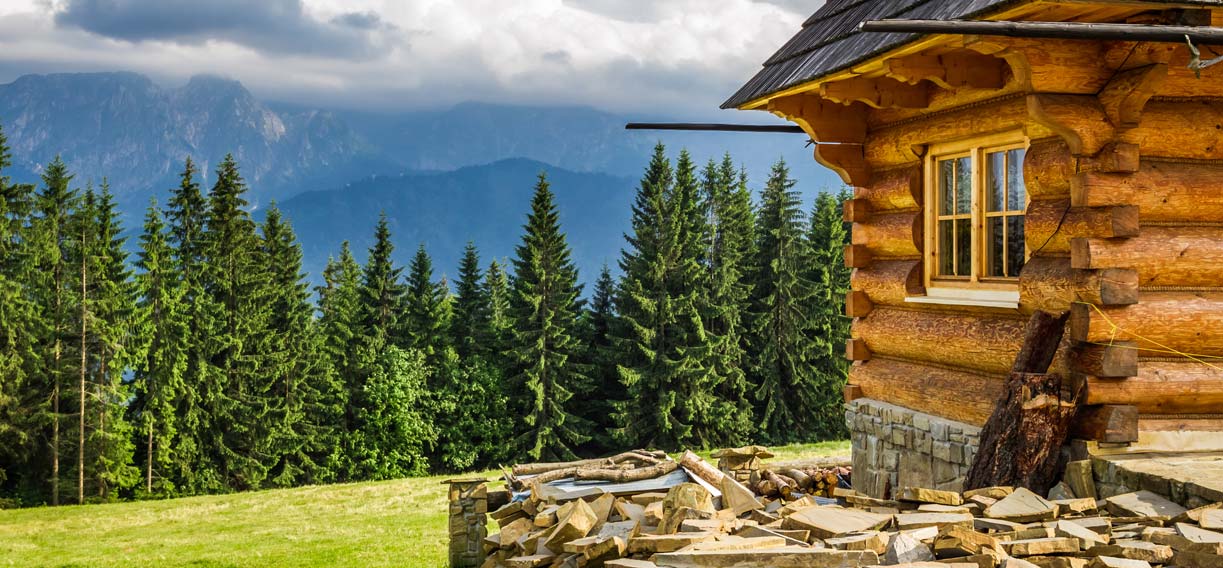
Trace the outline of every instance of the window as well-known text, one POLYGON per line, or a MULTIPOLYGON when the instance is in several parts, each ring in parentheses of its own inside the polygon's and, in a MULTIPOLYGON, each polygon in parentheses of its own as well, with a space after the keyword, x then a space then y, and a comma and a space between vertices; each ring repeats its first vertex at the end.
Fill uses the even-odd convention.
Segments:
POLYGON ((926 298, 913 298, 909 300, 944 303, 968 303, 1013 308, 1018 302, 1018 276, 1027 258, 1024 236, 1024 214, 1028 203, 1022 168, 1027 144, 1022 134, 992 136, 956 143, 931 145, 926 157, 926 298))

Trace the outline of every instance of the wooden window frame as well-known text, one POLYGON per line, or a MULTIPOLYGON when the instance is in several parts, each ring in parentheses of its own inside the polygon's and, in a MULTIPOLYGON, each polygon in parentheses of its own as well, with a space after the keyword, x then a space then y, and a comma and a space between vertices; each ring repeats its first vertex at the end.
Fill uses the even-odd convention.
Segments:
MULTIPOLYGON (((1018 308, 1018 277, 985 277, 987 263, 986 230, 986 218, 1004 213, 986 214, 987 168, 986 153, 1028 148, 1029 140, 1022 131, 1011 131, 928 145, 923 162, 924 199, 924 244, 923 265, 925 296, 905 298, 910 302, 1012 308, 1018 308), (972 264, 968 277, 937 277, 939 256, 938 245, 938 221, 941 216, 939 211, 938 160, 970 156, 972 167, 970 198, 971 230, 970 256, 972 264)), ((1030 197, 1025 190, 1024 216, 1031 203, 1030 197)), ((1025 260, 1030 259, 1030 253, 1025 246, 1025 260)))

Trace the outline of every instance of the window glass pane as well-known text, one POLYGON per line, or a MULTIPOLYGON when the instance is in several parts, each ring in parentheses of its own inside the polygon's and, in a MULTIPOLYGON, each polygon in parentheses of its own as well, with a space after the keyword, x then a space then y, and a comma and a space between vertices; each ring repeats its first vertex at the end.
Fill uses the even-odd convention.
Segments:
POLYGON ((969 214, 971 205, 971 192, 972 184, 971 179, 972 173, 971 160, 970 156, 956 159, 957 164, 956 171, 956 214, 969 214))
POLYGON ((1006 165, 1006 152, 995 152, 986 154, 987 166, 987 176, 986 197, 987 211, 994 212, 1005 210, 1006 202, 1006 180, 1007 176, 1006 165))
POLYGON ((969 276, 971 273, 971 244, 972 240, 970 219, 955 219, 957 238, 957 251, 956 249, 957 260, 956 275, 961 276, 969 276))
POLYGON ((1008 248, 1008 277, 1017 277, 1025 262, 1024 229, 1024 216, 1007 216, 1008 248))
POLYGON ((940 204, 939 215, 950 215, 954 213, 955 180, 954 171, 954 160, 943 160, 938 162, 939 174, 939 198, 940 204))
POLYGON ((955 275, 953 261, 954 263, 955 255, 953 237, 953 221, 948 220, 938 222, 939 255, 938 260, 938 274, 941 276, 950 276, 955 275))
POLYGON ((1025 153, 1025 149, 1015 149, 1007 152, 1008 156, 1007 165, 1007 173, 1009 189, 1008 194, 1008 205, 1007 209, 1010 211, 1021 211, 1025 210, 1026 200, 1026 193, 1022 169, 1025 153))
POLYGON ((986 277, 1002 277, 1006 276, 1003 260, 1006 254, 1004 239, 1004 217, 991 217, 987 219, 985 240, 986 246, 986 277))

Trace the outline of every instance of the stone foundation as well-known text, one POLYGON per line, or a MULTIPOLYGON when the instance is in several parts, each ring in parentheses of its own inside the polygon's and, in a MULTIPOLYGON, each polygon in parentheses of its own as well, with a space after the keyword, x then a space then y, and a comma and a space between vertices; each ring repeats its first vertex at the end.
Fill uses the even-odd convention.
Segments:
POLYGON ((892 490, 907 486, 959 491, 979 445, 980 428, 866 398, 854 400, 846 405, 846 419, 852 442, 853 484, 855 490, 879 498, 889 498, 892 490))
POLYGON ((486 526, 488 507, 488 493, 485 479, 458 479, 446 481, 449 485, 449 566, 453 568, 479 567, 483 560, 483 540, 487 535, 486 526))

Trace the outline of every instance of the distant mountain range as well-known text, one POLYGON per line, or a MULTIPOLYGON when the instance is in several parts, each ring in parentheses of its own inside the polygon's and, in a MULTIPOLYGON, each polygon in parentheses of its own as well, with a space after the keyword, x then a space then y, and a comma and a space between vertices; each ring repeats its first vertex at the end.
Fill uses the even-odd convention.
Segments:
MULTIPOLYGON (((815 164, 801 136, 779 134, 692 133, 624 131, 628 120, 669 121, 665 116, 624 116, 583 107, 532 107, 466 103, 442 110, 391 113, 319 109, 259 100, 237 81, 200 75, 179 87, 164 87, 137 73, 109 73, 26 75, 0 87, 0 119, 15 161, 8 173, 20 181, 36 181, 41 168, 57 154, 65 159, 80 185, 106 177, 119 199, 128 227, 134 229, 151 196, 163 197, 176 183, 184 158, 190 155, 202 168, 207 179, 224 154, 233 152, 252 191, 248 197, 257 210, 276 198, 290 214, 305 246, 307 264, 314 274, 343 238, 353 239, 359 260, 379 209, 386 209, 402 230, 396 235, 401 254, 409 254, 422 239, 437 251, 439 269, 452 267, 468 237, 493 254, 510 255, 537 172, 546 168, 558 176, 557 189, 582 269, 588 271, 618 249, 634 186, 656 141, 663 140, 673 152, 687 147, 701 164, 728 151, 747 169, 758 189, 775 159, 785 157, 806 194, 841 185, 838 179, 815 164)), ((723 120, 764 120, 768 117, 738 113, 723 120)))

